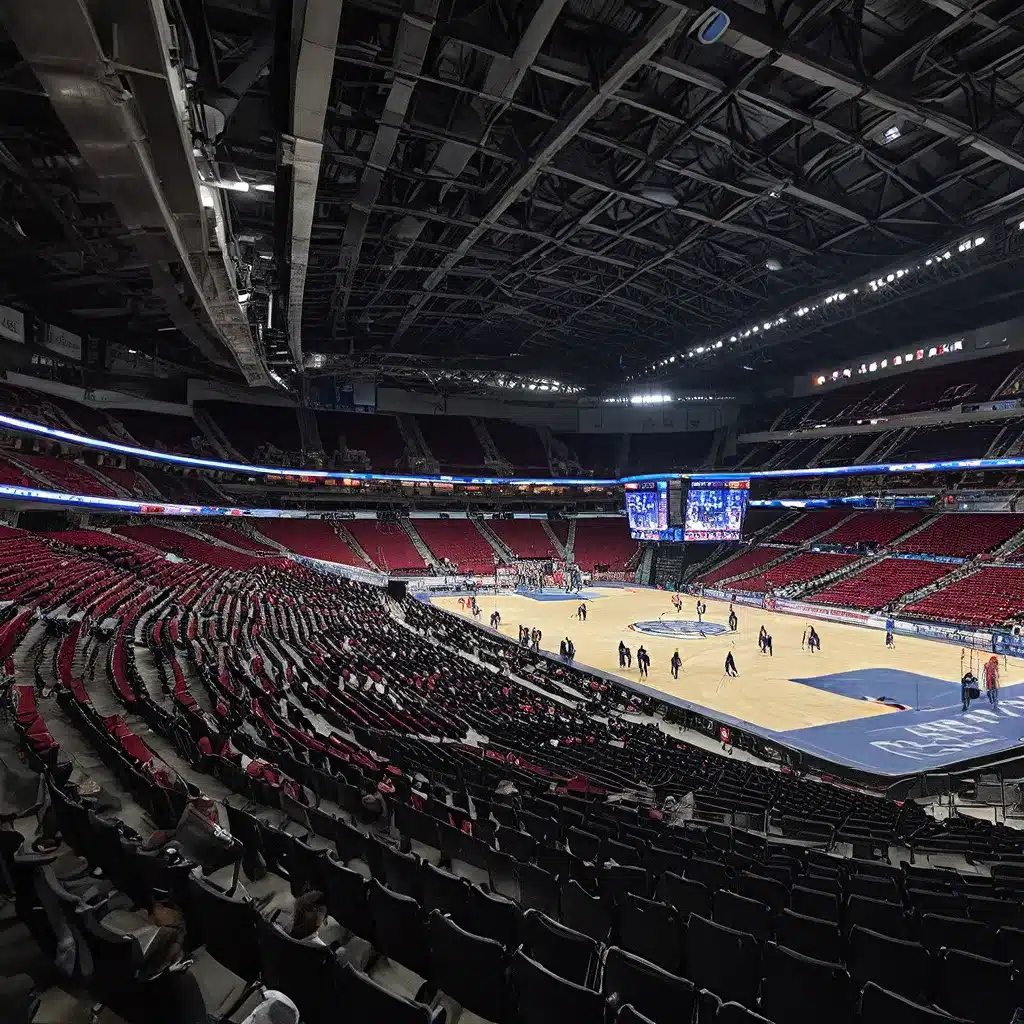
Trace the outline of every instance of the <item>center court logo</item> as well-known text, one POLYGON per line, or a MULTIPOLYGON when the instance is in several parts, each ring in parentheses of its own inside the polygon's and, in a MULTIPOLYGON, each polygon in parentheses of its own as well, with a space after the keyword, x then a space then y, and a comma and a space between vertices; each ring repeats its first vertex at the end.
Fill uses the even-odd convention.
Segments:
POLYGON ((647 620, 632 623, 629 628, 634 631, 648 635, 680 639, 701 639, 705 637, 716 636, 727 633, 727 627, 721 624, 709 622, 700 622, 692 620, 647 620))

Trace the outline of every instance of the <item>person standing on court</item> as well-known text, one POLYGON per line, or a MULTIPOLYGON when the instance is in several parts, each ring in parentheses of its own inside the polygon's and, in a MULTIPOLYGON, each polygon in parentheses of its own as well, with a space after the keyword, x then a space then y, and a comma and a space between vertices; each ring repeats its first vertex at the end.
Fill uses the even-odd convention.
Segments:
POLYGON ((649 657, 645 649, 642 645, 638 648, 637 655, 637 661, 640 678, 646 678, 649 664, 649 657))
POLYGON ((678 649, 676 649, 671 659, 671 671, 674 679, 678 679, 679 672, 681 665, 681 660, 678 649))
POLYGON ((738 676, 738 673, 733 653, 731 649, 727 652, 727 655, 725 661, 725 675, 732 677, 738 676))
POLYGON ((737 630, 738 624, 738 619, 731 603, 730 605, 728 620, 729 629, 734 632, 737 630))

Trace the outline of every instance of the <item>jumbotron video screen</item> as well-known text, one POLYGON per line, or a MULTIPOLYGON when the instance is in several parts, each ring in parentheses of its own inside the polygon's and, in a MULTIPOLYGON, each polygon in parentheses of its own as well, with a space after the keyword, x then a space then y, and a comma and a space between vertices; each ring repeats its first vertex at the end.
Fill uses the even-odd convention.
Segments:
POLYGON ((633 489, 627 489, 625 496, 627 517, 630 529, 634 536, 638 533, 648 534, 661 532, 667 530, 669 525, 668 486, 666 481, 647 481, 634 485, 633 489))
POLYGON ((690 479, 686 500, 684 531, 684 541, 729 541, 742 539, 744 518, 748 503, 750 483, 749 479, 733 480, 712 480, 690 479))

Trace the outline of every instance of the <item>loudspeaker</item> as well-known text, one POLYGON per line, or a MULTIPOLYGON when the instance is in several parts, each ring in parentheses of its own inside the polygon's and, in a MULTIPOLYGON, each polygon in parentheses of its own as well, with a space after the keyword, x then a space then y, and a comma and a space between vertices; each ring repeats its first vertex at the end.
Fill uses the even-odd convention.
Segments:
POLYGON ((407 586, 406 581, 390 579, 387 584, 387 589, 388 595, 396 600, 401 601, 406 597, 407 591, 407 586))

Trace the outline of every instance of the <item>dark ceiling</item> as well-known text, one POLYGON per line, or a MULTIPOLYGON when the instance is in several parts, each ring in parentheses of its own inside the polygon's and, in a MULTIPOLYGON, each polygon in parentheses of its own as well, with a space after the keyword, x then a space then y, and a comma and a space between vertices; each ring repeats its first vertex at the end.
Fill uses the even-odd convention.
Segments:
MULTIPOLYGON (((169 12, 188 34, 197 90, 226 120, 209 132, 219 175, 277 189, 228 193, 241 257, 253 267, 251 316, 265 323, 271 301, 273 329, 262 336, 270 362, 323 357, 329 367, 407 376, 411 368, 505 369, 605 388, 693 345, 701 345, 982 230, 986 248, 903 283, 881 302, 848 303, 840 315, 792 319, 776 333, 684 363, 689 380, 726 383, 740 363, 789 373, 887 347, 894 335, 915 339, 1019 314, 1024 283, 1019 221, 1024 218, 1024 8, 1008 0, 824 0, 818 3, 718 0, 732 26, 719 42, 704 47, 690 31, 705 6, 652 0, 176 0, 169 12), (306 264, 302 258, 296 109, 317 84, 301 42, 315 30, 313 13, 340 7, 337 47, 326 102, 306 264)), ((5 149, 0 149, 0 229, 10 236, 0 267, 8 288, 135 339, 174 347, 147 274, 104 201, 83 186, 70 144, 9 43, 0 72, 5 149)), ((182 338, 181 360, 205 360, 182 338)))

